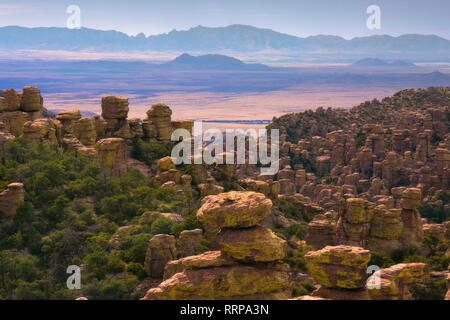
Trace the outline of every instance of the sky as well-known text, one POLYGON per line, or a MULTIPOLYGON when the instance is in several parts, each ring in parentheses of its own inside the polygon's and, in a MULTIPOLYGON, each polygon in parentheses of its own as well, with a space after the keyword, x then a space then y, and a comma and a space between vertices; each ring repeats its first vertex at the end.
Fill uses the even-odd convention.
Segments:
POLYGON ((321 34, 336 35, 349 39, 355 37, 379 34, 387 34, 395 36, 412 33, 425 34, 435 34, 450 40, 450 0, 277 0, 108 0, 0 0, 0 26, 16 25, 28 27, 66 27, 66 22, 69 16, 66 11, 69 5, 78 5, 81 10, 81 27, 105 30, 117 30, 133 36, 141 32, 147 35, 166 33, 174 29, 185 30, 199 25, 211 27, 226 26, 232 24, 243 24, 272 29, 276 31, 303 37, 321 34), (381 11, 381 30, 367 29, 366 22, 369 16, 366 11, 369 5, 378 5, 381 11))

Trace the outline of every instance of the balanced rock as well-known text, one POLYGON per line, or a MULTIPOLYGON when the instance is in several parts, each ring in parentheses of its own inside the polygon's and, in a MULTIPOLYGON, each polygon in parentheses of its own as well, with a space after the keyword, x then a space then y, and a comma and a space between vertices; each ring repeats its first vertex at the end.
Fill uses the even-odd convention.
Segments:
POLYGON ((207 230, 211 232, 217 232, 222 228, 245 228, 254 226, 259 222, 263 220, 270 215, 272 206, 272 201, 260 193, 231 191, 231 192, 208 196, 203 199, 201 208, 197 211, 197 217, 204 225, 207 230))
POLYGON ((108 96, 102 98, 102 117, 105 119, 126 119, 128 115, 129 105, 128 98, 115 96, 108 96))
POLYGON ((41 97, 40 90, 39 88, 31 86, 27 86, 23 88, 21 106, 22 110, 26 112, 30 112, 41 111, 43 107, 43 98, 41 97))

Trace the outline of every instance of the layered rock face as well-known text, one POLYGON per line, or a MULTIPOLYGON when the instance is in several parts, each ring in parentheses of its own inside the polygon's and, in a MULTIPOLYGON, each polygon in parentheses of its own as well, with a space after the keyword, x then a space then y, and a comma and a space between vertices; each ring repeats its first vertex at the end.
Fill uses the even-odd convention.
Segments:
POLYGON ((24 187, 22 183, 12 183, 8 185, 7 189, 0 193, 0 212, 8 219, 12 218, 20 206, 23 205, 24 201, 25 192, 24 187))
POLYGON ((268 229, 257 225, 269 214, 272 205, 271 201, 262 194, 251 192, 232 192, 206 197, 197 215, 199 220, 211 231, 217 232, 217 242, 220 250, 206 252, 200 255, 187 257, 174 261, 169 262, 166 266, 164 281, 156 288, 150 289, 143 300, 179 299, 281 299, 290 297, 289 282, 290 284, 289 266, 279 261, 286 256, 287 245, 285 241, 279 238, 268 229))

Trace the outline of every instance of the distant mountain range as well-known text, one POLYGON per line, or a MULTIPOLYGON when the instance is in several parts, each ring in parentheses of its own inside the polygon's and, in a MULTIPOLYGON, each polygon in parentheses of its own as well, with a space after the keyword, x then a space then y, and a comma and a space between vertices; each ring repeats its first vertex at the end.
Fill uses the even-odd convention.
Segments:
POLYGON ((185 53, 172 60, 159 66, 164 69, 182 69, 187 70, 191 69, 204 70, 246 70, 250 71, 265 70, 271 69, 269 67, 263 64, 249 64, 245 63, 238 59, 231 57, 223 55, 215 54, 210 54, 197 56, 193 56, 189 54, 185 53))
POLYGON ((406 68, 417 67, 415 64, 410 62, 401 60, 397 60, 390 62, 381 59, 375 58, 367 58, 359 60, 352 64, 352 66, 357 67, 391 67, 406 68))
POLYGON ((132 52, 149 50, 154 51, 201 52, 215 53, 226 51, 247 53, 273 50, 300 56, 319 56, 323 57, 327 55, 345 57, 369 57, 375 55, 382 58, 393 57, 450 60, 450 41, 434 35, 426 35, 412 34, 395 37, 387 35, 376 35, 365 37, 359 37, 349 40, 336 36, 319 35, 302 38, 281 33, 268 29, 264 29, 245 25, 232 25, 225 27, 206 27, 200 26, 184 31, 172 31, 166 34, 156 35, 147 37, 142 33, 136 36, 132 36, 116 31, 104 31, 85 28, 77 29, 58 28, 54 27, 44 28, 28 28, 16 26, 0 27, 0 49, 13 50, 25 49, 42 50, 55 50, 78 51, 89 50, 101 52, 115 52, 119 51, 132 52))

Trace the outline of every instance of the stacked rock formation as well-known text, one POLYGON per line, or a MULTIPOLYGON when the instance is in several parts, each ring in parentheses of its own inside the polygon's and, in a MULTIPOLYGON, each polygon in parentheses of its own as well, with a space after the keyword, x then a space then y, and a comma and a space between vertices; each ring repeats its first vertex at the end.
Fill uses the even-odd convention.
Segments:
POLYGON ((219 250, 206 252, 196 256, 192 256, 169 262, 166 266, 164 280, 157 288, 149 289, 143 300, 178 299, 282 299, 290 298, 289 281, 289 266, 278 261, 286 256, 286 242, 279 238, 268 229, 257 225, 270 214, 272 202, 262 194, 253 192, 230 192, 205 197, 197 216, 208 232, 210 238, 214 238, 219 250))
POLYGON ((0 96, 0 119, 5 125, 9 132, 17 136, 22 134, 23 130, 23 125, 28 121, 32 121, 43 117, 43 100, 41 96, 39 88, 28 86, 23 88, 23 92, 18 93, 13 89, 4 90, 0 96))

